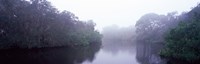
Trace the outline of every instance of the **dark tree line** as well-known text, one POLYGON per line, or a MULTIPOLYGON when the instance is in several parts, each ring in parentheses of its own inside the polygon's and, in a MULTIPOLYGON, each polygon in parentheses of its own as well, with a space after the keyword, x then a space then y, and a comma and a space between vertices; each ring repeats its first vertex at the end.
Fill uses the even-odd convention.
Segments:
POLYGON ((161 56, 162 56, 168 59, 171 64, 199 64, 200 58, 200 4, 194 8, 189 12, 185 14, 185 18, 181 19, 180 21, 181 21, 177 27, 173 29, 167 34, 166 39, 165 37, 166 44, 165 48, 161 51, 161 56))
POLYGON ((86 22, 84 21, 79 20, 73 13, 66 11, 59 11, 51 5, 49 1, 43 0, 29 0, 31 1, 23 0, 0 0, 0 48, 32 48, 36 47, 37 48, 44 47, 65 46, 86 45, 88 45, 92 43, 100 43, 101 37, 101 35, 94 29, 95 23, 91 21, 86 22))
POLYGON ((166 15, 160 15, 152 13, 142 16, 137 22, 135 26, 136 26, 136 30, 137 38, 136 36, 137 48, 137 59, 144 64, 148 63, 152 63, 157 61, 152 60, 153 58, 154 60, 157 55, 159 59, 159 55, 167 60, 169 64, 199 64, 200 56, 200 47, 199 49, 200 41, 200 36, 199 38, 200 32, 200 20, 199 22, 200 16, 200 5, 198 5, 190 11, 188 12, 183 13, 180 15, 176 15, 175 12, 169 13, 166 15))
POLYGON ((137 52, 136 56, 137 60, 143 64, 150 64, 161 63, 161 64, 164 62, 160 59, 159 54, 159 52, 164 45, 164 37, 166 33, 166 32, 170 31, 170 29, 176 26, 178 22, 176 20, 179 18, 176 16, 176 12, 171 12, 173 13, 169 13, 166 15, 159 15, 154 13, 150 13, 143 16, 138 20, 135 26, 136 28, 136 41, 135 39, 137 46, 137 52))

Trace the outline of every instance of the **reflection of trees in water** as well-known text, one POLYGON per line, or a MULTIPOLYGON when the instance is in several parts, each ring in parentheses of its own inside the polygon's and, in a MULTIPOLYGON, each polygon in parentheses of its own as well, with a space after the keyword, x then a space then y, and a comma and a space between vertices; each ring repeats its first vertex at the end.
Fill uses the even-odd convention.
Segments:
POLYGON ((113 40, 103 40, 102 42, 103 50, 110 52, 114 54, 116 54, 120 51, 127 51, 131 53, 135 53, 135 48, 134 43, 130 42, 131 41, 127 41, 113 40))
POLYGON ((135 36, 135 28, 133 26, 125 27, 120 27, 117 25, 112 25, 110 26, 104 27, 102 31, 103 36, 102 40, 103 50, 110 52, 114 54, 118 53, 120 51, 127 51, 132 52, 134 53, 135 51, 133 40, 136 38, 132 36, 135 36))
POLYGON ((161 59, 159 56, 159 54, 158 54, 160 50, 163 46, 161 44, 155 43, 137 43, 136 49, 136 51, 137 49, 136 58, 138 61, 139 62, 142 64, 164 64, 166 63, 162 60, 161 59))
POLYGON ((95 57, 95 53, 99 51, 100 47, 100 45, 92 44, 91 46, 85 47, 80 47, 72 48, 66 47, 56 48, 52 48, 36 49, 30 49, 32 50, 28 49, 9 50, 1 50, 0 53, 0 64, 16 64, 14 63, 21 64, 77 64, 81 63, 86 60, 91 61, 93 61, 95 57))

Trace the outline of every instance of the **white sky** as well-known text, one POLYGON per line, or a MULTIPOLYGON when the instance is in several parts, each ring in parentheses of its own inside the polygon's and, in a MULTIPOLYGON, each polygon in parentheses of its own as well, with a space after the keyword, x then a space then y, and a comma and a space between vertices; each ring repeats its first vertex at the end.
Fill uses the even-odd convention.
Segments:
POLYGON ((108 26, 114 24, 118 25, 122 27, 126 27, 132 25, 134 25, 137 20, 143 15, 147 13, 168 14, 166 13, 176 11, 180 13, 184 11, 188 11, 192 9, 191 8, 196 6, 200 1, 200 0, 49 0, 53 5, 54 6, 60 10, 66 10, 71 12, 78 16, 80 20, 93 20, 97 25, 96 29, 101 30, 103 27, 108 26))

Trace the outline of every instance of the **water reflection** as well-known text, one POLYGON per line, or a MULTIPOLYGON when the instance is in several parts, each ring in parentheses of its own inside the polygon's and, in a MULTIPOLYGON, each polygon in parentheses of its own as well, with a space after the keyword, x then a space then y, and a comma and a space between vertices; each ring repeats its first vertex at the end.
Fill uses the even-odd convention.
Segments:
POLYGON ((135 53, 136 51, 135 52, 136 48, 135 50, 135 44, 133 42, 127 41, 113 40, 103 40, 102 44, 103 46, 103 50, 110 52, 114 54, 115 54, 121 51, 127 51, 131 53, 135 53))
POLYGON ((137 51, 135 47, 136 47, 134 43, 129 41, 108 40, 107 40, 103 40, 101 48, 100 44, 93 44, 87 47, 67 47, 53 48, 35 49, 26 49, 4 50, 0 50, 0 64, 42 64, 139 64, 138 61, 142 64, 153 64, 148 62, 151 60, 152 61, 157 61, 159 60, 156 55, 152 55, 154 54, 152 47, 153 49, 154 45, 140 44, 137 45, 137 51), (137 60, 136 58, 137 56, 137 60))
POLYGON ((136 61, 136 56, 135 47, 133 43, 134 42, 127 41, 111 40, 103 40, 102 42, 102 46, 103 46, 101 50, 96 54, 96 57, 94 61, 92 62, 90 62, 86 61, 82 63, 84 64, 138 64, 137 59, 136 61))
POLYGON ((162 44, 156 43, 150 43, 142 42, 138 42, 136 48, 137 48, 137 52, 136 57, 139 63, 140 62, 142 64, 166 64, 165 60, 160 58, 159 53, 160 49, 163 47, 162 44))
POLYGON ((20 49, 16 50, 17 49, 13 50, 1 50, 0 53, 0 64, 17 64, 15 63, 20 64, 79 64, 86 60, 92 62, 94 60, 96 52, 98 52, 100 49, 100 45, 90 45, 92 46, 84 47, 80 47, 72 48, 67 47, 53 48, 36 49, 22 49, 24 50, 20 49))

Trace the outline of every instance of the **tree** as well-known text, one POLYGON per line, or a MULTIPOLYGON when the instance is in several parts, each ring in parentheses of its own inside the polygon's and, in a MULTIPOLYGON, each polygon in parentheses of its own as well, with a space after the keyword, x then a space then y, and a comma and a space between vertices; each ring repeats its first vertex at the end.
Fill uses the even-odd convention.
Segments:
POLYGON ((175 25, 178 23, 175 21, 176 19, 175 13, 171 12, 174 14, 169 13, 168 15, 160 15, 152 13, 147 14, 141 17, 137 22, 135 26, 136 28, 136 33, 138 34, 137 37, 137 41, 140 42, 163 42, 163 37, 167 31, 175 25))
POLYGON ((151 63, 156 61, 152 61, 152 57, 153 59, 157 58, 156 63, 160 63, 162 64, 162 61, 159 61, 159 59, 162 60, 159 57, 159 51, 163 48, 164 44, 164 37, 165 37, 167 32, 172 28, 176 26, 178 22, 175 20, 177 20, 177 16, 175 14, 177 13, 173 12, 172 13, 168 13, 168 15, 159 15, 154 13, 150 13, 143 16, 138 20, 135 26, 136 28, 136 41, 135 39, 137 46, 137 52, 136 57, 139 62, 146 64, 151 63))
POLYGON ((200 15, 199 11, 196 11, 200 9, 199 5, 192 10, 186 14, 187 16, 188 17, 181 22, 179 24, 176 28, 172 29, 166 37, 165 39, 166 43, 165 45, 166 45, 164 49, 160 52, 161 56, 165 57, 166 58, 171 60, 169 62, 175 63, 170 59, 175 59, 177 62, 180 61, 187 64, 198 64, 200 59, 200 46, 199 48, 200 44, 200 32, 199 34, 200 30, 200 15))
POLYGON ((0 48, 31 48, 38 47, 36 48, 46 47, 65 46, 67 46, 82 45, 84 41, 91 43, 89 38, 86 38, 80 35, 85 35, 90 33, 90 32, 94 32, 98 34, 96 35, 91 35, 88 37, 101 36, 98 32, 94 30, 95 25, 91 25, 83 22, 84 21, 79 20, 74 14, 68 11, 59 11, 51 5, 49 1, 43 0, 29 0, 31 1, 23 0, 0 0, 0 28, 1 32, 0 37, 0 48), (86 31, 90 31, 85 33, 83 33, 86 31), (83 32, 80 31, 85 31, 83 32))

